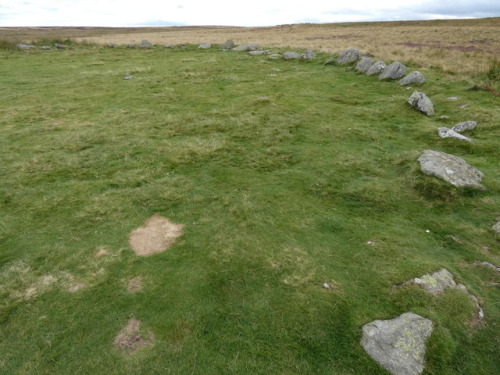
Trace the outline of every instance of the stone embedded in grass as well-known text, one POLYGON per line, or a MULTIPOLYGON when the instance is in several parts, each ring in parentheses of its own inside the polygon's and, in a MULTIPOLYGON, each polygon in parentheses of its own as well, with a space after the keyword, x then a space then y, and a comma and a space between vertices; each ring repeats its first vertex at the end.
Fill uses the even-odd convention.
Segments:
POLYGON ((269 55, 268 54, 268 58, 273 60, 277 60, 283 58, 282 54, 274 53, 269 55))
POLYGON ((413 93, 408 100, 408 103, 412 106, 417 110, 423 113, 428 116, 434 115, 435 113, 433 104, 431 100, 427 97, 425 93, 414 91, 413 93))
POLYGON ((108 43, 107 46, 109 48, 116 48, 116 44, 114 43, 108 43))
POLYGON ((500 221, 497 222, 497 223, 492 226, 492 228, 496 233, 500 235, 500 221))
POLYGON ((222 47, 223 50, 227 50, 232 49, 235 47, 235 44, 233 40, 227 40, 222 47))
POLYGON ((349 48, 341 53, 337 59, 337 64, 342 65, 343 65, 355 62, 360 59, 361 56, 359 50, 355 48, 349 48))
POLYGON ((292 52, 288 51, 290 52, 286 52, 283 54, 283 58, 286 60, 298 59, 302 57, 301 56, 299 53, 295 52, 292 52))
POLYGON ((366 73, 372 65, 372 58, 370 57, 362 57, 360 61, 356 64, 355 69, 357 71, 364 73, 366 73))
POLYGON ((249 44, 245 44, 232 48, 233 51, 250 51, 257 50, 259 47, 259 45, 255 43, 247 43, 249 44))
POLYGON ((477 297, 468 291, 467 287, 464 285, 455 281, 453 275, 449 271, 443 268, 431 274, 426 274, 418 278, 415 278, 410 281, 420 286, 429 293, 437 295, 443 293, 447 289, 454 289, 463 291, 473 302, 476 308, 478 319, 484 319, 484 313, 480 305, 477 297))
POLYGON ((28 49, 33 49, 37 48, 33 45, 23 44, 21 43, 16 45, 19 49, 30 50, 28 49))
POLYGON ((55 43, 54 46, 55 48, 61 50, 65 49, 67 48, 63 45, 58 43, 55 43))
POLYGON ((129 244, 138 256, 148 256, 165 251, 173 244, 178 237, 182 235, 184 225, 172 223, 170 220, 159 215, 154 215, 145 221, 145 225, 134 230, 129 236, 129 244))
POLYGON ((212 47, 212 44, 210 43, 200 43, 198 47, 200 49, 208 49, 212 47))
POLYGON ((261 50, 257 50, 255 51, 249 51, 248 53, 251 55, 257 55, 255 56, 261 55, 265 55, 269 53, 269 51, 261 50))
MULTIPOLYGON (((497 266, 489 262, 484 261, 482 262, 475 262, 475 264, 485 267, 489 268, 497 272, 500 272, 500 266, 497 266)), ((500 233, 500 220, 497 224, 498 226, 497 230, 496 230, 499 235, 500 233)), ((494 231, 495 230, 495 226, 493 226, 494 231)))
POLYGON ((382 61, 377 61, 370 66, 366 73, 367 76, 370 76, 379 74, 383 72, 386 68, 386 66, 384 62, 382 61))
POLYGON ((457 139, 466 141, 471 143, 475 143, 471 139, 453 130, 445 127, 442 127, 438 128, 438 135, 442 138, 457 138, 457 139))
POLYGON ((477 122, 475 121, 467 121, 459 123, 452 127, 452 130, 459 133, 463 131, 472 130, 476 128, 477 124, 477 122))
POLYGON ((306 53, 301 55, 302 59, 309 60, 315 59, 316 55, 313 50, 309 48, 309 49, 306 50, 306 53))
POLYGON ((462 159, 456 156, 433 150, 425 150, 418 159, 422 172, 426 174, 435 176, 457 187, 462 188, 469 187, 483 190, 487 189, 480 183, 483 176, 483 173, 468 164, 462 159))
POLYGON ((423 84, 425 81, 425 77, 418 71, 413 71, 407 75, 399 81, 400 85, 404 85, 415 84, 415 83, 419 84, 423 84))
POLYGON ((128 80, 133 78, 133 75, 129 74, 127 74, 124 76, 124 80, 128 80))
POLYGON ((403 77, 406 72, 406 66, 401 63, 396 61, 389 65, 378 77, 379 80, 390 79, 398 79, 402 77, 403 77))
POLYGON ((114 341, 114 345, 122 349, 132 352, 151 344, 154 339, 154 335, 150 331, 146 339, 140 332, 140 321, 134 318, 131 318, 123 329, 119 332, 114 341))
POLYGON ((140 44, 139 45, 140 48, 151 48, 152 46, 152 44, 147 40, 142 40, 140 44))
POLYGON ((418 375, 424 370, 424 361, 426 348, 425 344, 427 339, 431 334, 433 329, 433 324, 431 320, 422 317, 413 313, 409 312, 403 314, 396 318, 391 320, 377 320, 363 326, 361 344, 370 357, 393 375, 418 375))

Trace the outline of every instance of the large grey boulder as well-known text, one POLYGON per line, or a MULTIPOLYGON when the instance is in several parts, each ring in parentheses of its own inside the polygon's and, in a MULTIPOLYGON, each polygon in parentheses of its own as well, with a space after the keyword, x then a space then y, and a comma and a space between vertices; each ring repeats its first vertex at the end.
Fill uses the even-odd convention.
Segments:
POLYGON ((432 334, 433 324, 431 320, 422 317, 413 313, 409 312, 403 314, 398 317, 391 320, 377 320, 363 326, 361 344, 370 357, 393 375, 418 375, 423 371, 426 346, 426 340, 432 334))
POLYGON ((472 130, 476 128, 477 124, 477 122, 475 121, 464 121, 466 122, 462 122, 452 127, 452 130, 459 133, 463 131, 472 130))
POLYGON ((379 80, 390 79, 398 79, 402 77, 403 77, 406 72, 406 66, 399 62, 394 62, 388 66, 378 77, 379 80))
POLYGON ((424 174, 435 176, 457 187, 462 188, 469 187, 483 190, 487 189, 480 183, 484 174, 480 171, 466 163, 463 159, 456 156, 433 150, 425 150, 418 159, 421 169, 424 174))
POLYGON ((438 128, 438 135, 442 138, 454 138, 472 143, 474 143, 471 139, 451 129, 445 127, 442 127, 438 128))
POLYGON ((232 48, 233 51, 251 51, 256 50, 259 48, 258 44, 252 43, 247 43, 249 44, 245 44, 232 48))
POLYGON ((362 57, 360 61, 356 64, 355 69, 357 71, 364 73, 366 73, 371 66, 372 64, 372 58, 370 57, 362 57))
POLYGON ((349 48, 341 53, 337 59, 337 64, 342 65, 352 63, 360 59, 361 56, 359 50, 355 48, 349 48))
POLYGON ((433 104, 431 100, 424 93, 416 91, 415 90, 408 100, 408 103, 412 106, 417 110, 427 115, 428 116, 434 115, 435 114, 433 104))
POLYGON ((299 53, 295 52, 286 52, 283 54, 283 58, 286 60, 298 59, 302 57, 301 56, 299 53))
POLYGON ((152 44, 147 40, 142 40, 140 44, 139 45, 140 48, 151 48, 152 46, 152 44))
POLYGON ((212 44, 210 43, 200 43, 198 47, 200 49, 208 49, 212 47, 212 44))
POLYGON ((222 49, 227 50, 235 48, 235 44, 233 40, 227 40, 222 47, 222 49))
POLYGON ((423 84, 425 81, 425 77, 418 71, 413 71, 407 75, 399 81, 400 85, 420 84, 423 84))
POLYGON ((382 73, 386 68, 386 66, 384 62, 382 61, 378 61, 376 62, 370 66, 371 67, 367 70, 366 75, 370 76, 372 75, 376 75, 382 73))

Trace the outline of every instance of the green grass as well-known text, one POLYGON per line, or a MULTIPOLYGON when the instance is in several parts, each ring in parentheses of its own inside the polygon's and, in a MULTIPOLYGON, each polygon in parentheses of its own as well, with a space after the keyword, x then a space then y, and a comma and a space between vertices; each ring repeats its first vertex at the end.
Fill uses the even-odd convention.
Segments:
POLYGON ((494 374, 498 369, 498 275, 473 263, 477 260, 498 263, 498 241, 490 227, 500 213, 499 126, 498 99, 484 91, 470 91, 466 82, 448 82, 438 71, 424 70, 428 82, 421 89, 433 100, 438 114, 428 119, 404 104, 413 90, 354 73, 350 68, 322 65, 323 55, 312 62, 287 62, 210 49, 111 49, 86 46, 70 50, 0 52, 0 214, 0 372, 7 374, 386 374, 360 347, 361 327, 374 319, 390 319, 410 310, 436 323, 426 356, 426 374, 494 374), (416 159, 427 148, 459 155, 485 173, 486 191, 459 190, 420 173, 416 159), (185 225, 185 232, 167 252, 144 258, 137 257, 128 245, 128 234, 155 213, 185 225), (480 299, 487 317, 484 324, 472 326, 474 307, 463 293, 451 291, 435 298, 413 286, 392 287, 445 266, 480 299), (154 332, 155 343, 129 356, 112 345, 115 337, 132 315, 141 321, 144 332, 154 332), (475 145, 437 137, 437 128, 475 119, 480 125, 471 135, 475 145), (145 289, 133 294, 126 290, 128 280, 143 274, 145 289), (103 247, 112 255, 96 258, 92 255, 103 247), (82 282, 87 286, 72 294, 67 288, 82 282), (460 96, 460 102, 446 101, 448 96, 460 96), (329 290, 321 288, 325 281, 335 286, 329 290), (135 78, 123 80, 129 72, 135 78))

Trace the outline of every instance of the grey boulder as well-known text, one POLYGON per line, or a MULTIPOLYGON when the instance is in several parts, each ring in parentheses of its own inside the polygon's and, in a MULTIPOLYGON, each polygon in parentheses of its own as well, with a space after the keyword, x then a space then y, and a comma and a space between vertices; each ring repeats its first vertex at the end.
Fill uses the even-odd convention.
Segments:
POLYGON ((210 43, 200 43, 198 47, 200 49, 208 49, 212 47, 212 44, 210 43))
POLYGON ((409 312, 403 314, 398 317, 391 320, 376 320, 363 326, 361 344, 370 357, 393 375, 418 375, 424 370, 424 360, 426 348, 425 344, 428 337, 432 334, 433 324, 430 320, 413 313, 409 312))
POLYGON ((438 135, 442 138, 454 138, 472 143, 474 143, 471 139, 451 129, 445 127, 442 127, 438 128, 438 135))
POLYGON ((356 64, 355 69, 355 70, 360 72, 365 73, 368 71, 372 64, 372 58, 370 57, 362 57, 360 61, 356 64))
POLYGON ((311 60, 315 58, 316 56, 312 49, 307 49, 306 53, 301 56, 303 60, 304 59, 307 60, 311 60))
POLYGON ((423 113, 428 116, 434 115, 435 114, 433 104, 431 100, 424 93, 416 91, 415 90, 408 100, 408 103, 412 106, 417 110, 423 113))
POLYGON ((370 66, 366 73, 367 76, 376 75, 382 73, 386 68, 386 66, 384 62, 382 61, 378 61, 376 62, 370 66))
POLYGON ((463 159, 456 156, 433 150, 425 150, 418 159, 421 169, 424 174, 435 176, 449 183, 454 186, 461 188, 469 187, 484 190, 486 188, 481 184, 481 180, 484 174, 480 171, 466 163, 463 159))
POLYGON ((337 64, 342 65, 352 63, 360 59, 361 56, 359 50, 355 48, 349 48, 341 53, 337 59, 337 64))
POLYGON ((140 48, 151 48, 152 46, 152 44, 147 40, 142 40, 140 44, 139 45, 140 48))
POLYGON ((413 71, 407 75, 399 81, 400 85, 419 84, 423 84, 425 81, 425 77, 418 71, 413 71))
POLYGON ((227 50, 235 48, 235 44, 233 40, 227 40, 222 47, 222 49, 227 50))
POLYGON ((260 47, 257 44, 253 43, 247 43, 249 44, 245 44, 232 48, 233 51, 251 51, 256 50, 260 47))
POLYGON ((378 77, 379 80, 390 79, 398 79, 402 77, 403 77, 406 72, 406 66, 399 62, 394 62, 388 66, 387 67, 378 77))
POLYGON ((477 122, 475 121, 464 121, 466 122, 462 122, 452 127, 452 130, 459 133, 463 131, 472 130, 476 128, 477 124, 477 122))

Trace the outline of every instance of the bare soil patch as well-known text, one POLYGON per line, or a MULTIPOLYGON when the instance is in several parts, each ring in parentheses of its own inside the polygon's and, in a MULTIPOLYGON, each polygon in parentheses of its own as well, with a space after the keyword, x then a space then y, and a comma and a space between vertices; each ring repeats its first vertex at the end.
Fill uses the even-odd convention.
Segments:
POLYGON ((139 275, 134 278, 130 280, 129 279, 127 290, 132 293, 140 291, 144 288, 143 287, 142 281, 144 277, 141 275, 139 275))
POLYGON ((122 349, 130 351, 135 351, 152 343, 154 339, 154 335, 150 332, 147 339, 141 335, 140 330, 140 321, 134 318, 131 318, 123 329, 119 332, 114 341, 114 345, 122 349))
POLYGON ((176 224, 170 221, 170 220, 159 215, 154 215, 146 220, 144 225, 131 232, 129 236, 129 244, 137 255, 142 256, 148 256, 165 251, 173 244, 178 237, 182 235, 184 226, 181 224, 176 224))

